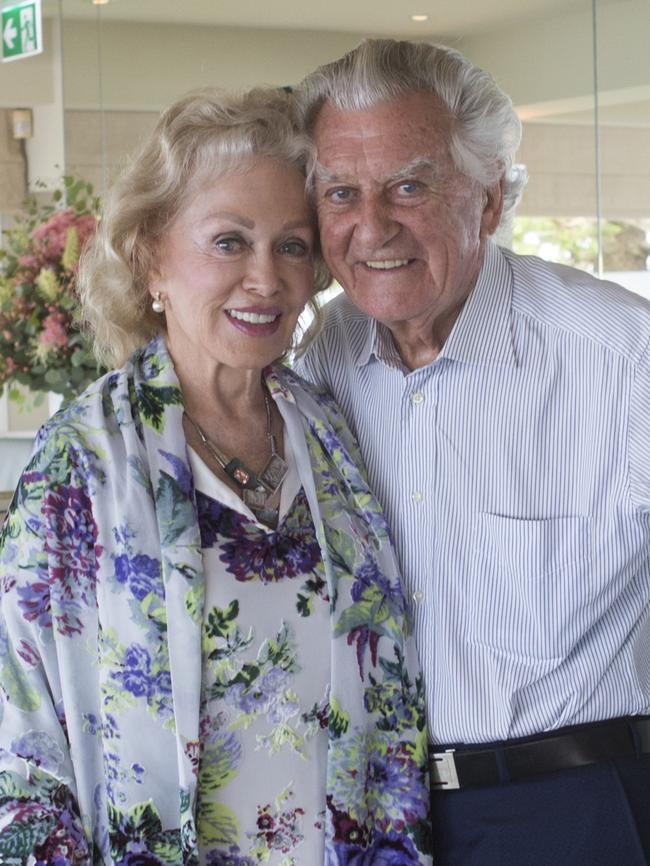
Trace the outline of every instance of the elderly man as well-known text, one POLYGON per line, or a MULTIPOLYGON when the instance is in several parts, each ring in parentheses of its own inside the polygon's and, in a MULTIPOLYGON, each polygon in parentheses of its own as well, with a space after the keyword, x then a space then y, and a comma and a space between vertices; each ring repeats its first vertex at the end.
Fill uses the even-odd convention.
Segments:
POLYGON ((490 239, 517 193, 507 178, 521 130, 510 101, 489 76, 450 48, 377 39, 316 71, 302 83, 298 97, 318 153, 313 185, 325 258, 345 292, 327 308, 325 326, 300 363, 300 372, 334 394, 359 439, 372 483, 391 520, 413 609, 414 625, 425 675, 431 735, 435 843, 440 866, 640 866, 650 862, 650 484, 650 305, 618 287, 571 269, 512 254, 490 239))

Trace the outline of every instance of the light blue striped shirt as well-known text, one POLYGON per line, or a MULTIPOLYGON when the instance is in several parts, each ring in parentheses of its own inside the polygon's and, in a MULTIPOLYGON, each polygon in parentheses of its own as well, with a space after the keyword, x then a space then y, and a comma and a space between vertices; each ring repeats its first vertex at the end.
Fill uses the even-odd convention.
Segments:
POLYGON ((305 377, 330 389, 359 440, 370 478, 391 523, 413 609, 416 636, 426 680, 431 729, 435 742, 481 742, 509 738, 609 717, 650 712, 650 303, 610 283, 602 282, 582 272, 504 251, 489 243, 480 276, 439 356, 426 367, 411 372, 402 365, 389 333, 340 296, 328 305, 325 328, 297 367, 305 377))

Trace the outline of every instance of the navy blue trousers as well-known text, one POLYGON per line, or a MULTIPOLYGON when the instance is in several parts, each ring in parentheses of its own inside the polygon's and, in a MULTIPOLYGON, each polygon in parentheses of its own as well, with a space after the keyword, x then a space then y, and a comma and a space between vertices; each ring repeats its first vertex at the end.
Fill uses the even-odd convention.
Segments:
POLYGON ((432 797, 435 866, 650 866, 650 754, 637 758, 627 758, 545 775, 530 781, 463 790, 434 793, 432 797))

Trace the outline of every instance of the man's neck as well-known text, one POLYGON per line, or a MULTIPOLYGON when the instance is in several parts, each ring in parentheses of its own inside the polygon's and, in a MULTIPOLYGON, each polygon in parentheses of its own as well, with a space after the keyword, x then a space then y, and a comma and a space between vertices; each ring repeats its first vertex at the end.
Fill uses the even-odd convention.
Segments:
POLYGON ((426 366, 438 357, 444 346, 464 305, 464 300, 461 305, 448 312, 445 316, 433 321, 421 322, 417 324, 406 322, 388 326, 399 354, 404 364, 408 369, 413 370, 426 366))

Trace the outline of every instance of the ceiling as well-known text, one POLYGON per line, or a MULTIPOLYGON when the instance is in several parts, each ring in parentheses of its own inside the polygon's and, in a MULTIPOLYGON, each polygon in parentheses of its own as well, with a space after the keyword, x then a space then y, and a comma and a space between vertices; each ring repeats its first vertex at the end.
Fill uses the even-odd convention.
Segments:
MULTIPOLYGON (((485 3, 478 0, 358 0, 329 0, 322 2, 306 0, 238 0, 234 3, 217 0, 111 0, 107 5, 96 6, 89 0, 63 0, 63 15, 72 18, 100 18, 108 20, 148 21, 242 27, 323 30, 375 35, 418 37, 454 38, 513 24, 521 20, 551 15, 555 12, 591 9, 591 0, 491 0, 485 3), (428 14, 428 21, 421 23, 412 22, 411 14, 428 14)), ((44 0, 44 10, 53 13, 59 9, 56 0, 44 0)))

